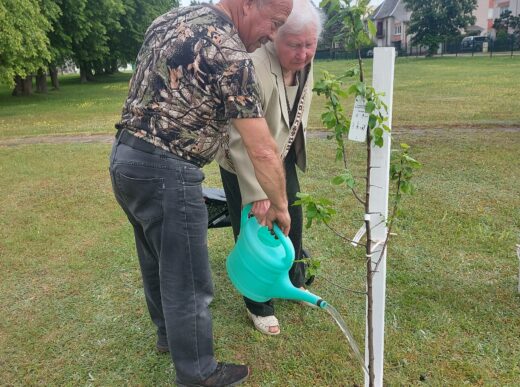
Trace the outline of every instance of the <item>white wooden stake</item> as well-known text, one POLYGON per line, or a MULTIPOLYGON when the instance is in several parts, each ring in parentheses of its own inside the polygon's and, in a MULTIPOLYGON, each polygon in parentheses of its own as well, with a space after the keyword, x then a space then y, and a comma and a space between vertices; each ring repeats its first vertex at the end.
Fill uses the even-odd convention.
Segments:
MULTIPOLYGON (((378 167, 371 170, 370 205, 372 229, 371 231, 372 241, 384 241, 387 233, 386 221, 388 216, 389 172, 391 142, 389 134, 385 132, 383 148, 372 145, 372 167, 378 167)), ((378 260, 382 259, 373 278, 373 304, 374 364, 375 386, 379 387, 383 385, 384 343, 385 310, 386 274, 386 250, 381 257, 383 244, 378 244, 372 255, 373 269, 378 260)), ((392 117, 393 87, 394 75, 395 51, 394 47, 375 47, 374 52, 372 84, 376 92, 385 94, 382 98, 388 108, 388 125, 391 129, 392 117)), ((365 361, 368 367, 368 349, 366 345, 365 356, 365 361)), ((368 386, 368 376, 365 374, 365 385, 368 386)), ((366 325, 366 337, 368 337, 368 325, 366 325)), ((364 341, 368 344, 368 338, 364 341)))

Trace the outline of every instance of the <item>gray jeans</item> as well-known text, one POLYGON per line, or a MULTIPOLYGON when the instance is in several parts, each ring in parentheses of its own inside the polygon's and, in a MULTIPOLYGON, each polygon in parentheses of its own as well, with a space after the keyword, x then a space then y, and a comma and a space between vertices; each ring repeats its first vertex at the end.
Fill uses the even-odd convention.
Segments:
POLYGON ((212 323, 209 305, 213 297, 213 288, 207 250, 207 212, 202 193, 203 172, 196 166, 174 157, 168 153, 152 146, 151 153, 126 145, 116 138, 110 159, 110 172, 115 196, 133 227, 148 309, 152 320, 157 327, 159 340, 166 338, 175 367, 178 381, 195 382, 206 378, 216 369, 213 347, 212 323))

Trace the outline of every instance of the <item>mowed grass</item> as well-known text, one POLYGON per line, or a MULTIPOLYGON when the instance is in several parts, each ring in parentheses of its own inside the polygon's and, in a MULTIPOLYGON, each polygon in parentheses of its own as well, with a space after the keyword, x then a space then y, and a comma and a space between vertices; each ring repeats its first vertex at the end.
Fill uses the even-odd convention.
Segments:
MULTIPOLYGON (((477 127, 518 127, 520 123, 520 112, 518 100, 520 85, 520 56, 512 57, 438 57, 430 59, 409 57, 396 59, 394 89, 393 125, 397 128, 443 128, 458 127, 462 128, 477 127)), ((357 64, 352 61, 316 61, 315 78, 319 79, 322 69, 337 75, 343 74, 346 69, 357 64)), ((315 97, 310 123, 314 127, 321 127, 320 115, 325 101, 323 97, 315 97)), ((372 60, 366 60, 367 81, 371 83, 372 60)), ((349 103, 346 111, 352 110, 352 103, 349 103)))
MULTIPOLYGON (((0 360, 4 385, 169 385, 175 376, 169 357, 154 353, 155 333, 146 310, 130 225, 114 201, 107 171, 109 144, 49 144, 1 148, 0 225, 0 360)), ((456 135, 451 130, 417 134, 396 135, 395 141, 407 141, 424 165, 416 180, 418 193, 404 202, 406 212, 391 243, 388 258, 385 361, 385 384, 389 385, 454 385, 516 385, 520 374, 518 263, 515 252, 520 230, 520 188, 518 184, 520 132, 496 130, 462 132, 456 135)), ((363 384, 362 374, 341 332, 326 313, 281 300, 276 305, 283 332, 279 337, 262 336, 248 322, 241 299, 225 274, 225 258, 233 245, 230 228, 209 231, 209 246, 216 293, 212 304, 216 354, 220 360, 246 362, 254 367, 249 386, 327 386, 363 384)), ((322 259, 323 269, 311 289, 337 307, 362 347, 364 335, 364 298, 345 289, 363 290, 363 252, 344 246, 322 226, 305 230, 305 247, 322 259)), ((333 143, 323 139, 310 139, 310 171, 302 176, 302 188, 334 199, 342 215, 333 224, 346 235, 351 237, 361 224, 362 213, 351 197, 328 183, 336 168, 333 143)), ((216 165, 205 168, 207 186, 220 186, 216 165)), ((362 165, 363 152, 352 145, 352 165, 362 165)))
MULTIPOLYGON (((518 91, 520 87, 520 56, 508 57, 448 57, 428 59, 420 58, 396 58, 393 123, 395 128, 451 128, 520 127, 520 112, 518 101, 518 91)), ((6 86, 0 86, 0 139, 40 135, 113 133, 114 123, 119 120, 122 106, 125 99, 131 74, 122 73, 116 75, 101 77, 97 82, 81 85, 77 74, 62 78, 60 90, 43 95, 35 94, 28 98, 12 98, 6 86)), ((315 81, 326 70, 338 75, 357 63, 353 61, 315 61, 315 81)), ((310 129, 322 129, 320 117, 323 110, 324 98, 315 95, 309 123, 310 129)), ((367 81, 371 82, 372 60, 366 60, 367 81)), ((349 112, 352 107, 351 101, 345 101, 345 107, 349 112)))
POLYGON ((120 117, 122 107, 128 91, 128 84, 131 74, 127 73, 121 73, 114 75, 101 77, 95 82, 80 85, 79 75, 68 75, 60 78, 60 90, 49 89, 48 94, 40 94, 36 93, 28 97, 12 97, 9 90, 4 86, 0 86, 0 138, 8 138, 41 135, 56 135, 79 134, 84 135, 113 132, 115 123, 120 117))

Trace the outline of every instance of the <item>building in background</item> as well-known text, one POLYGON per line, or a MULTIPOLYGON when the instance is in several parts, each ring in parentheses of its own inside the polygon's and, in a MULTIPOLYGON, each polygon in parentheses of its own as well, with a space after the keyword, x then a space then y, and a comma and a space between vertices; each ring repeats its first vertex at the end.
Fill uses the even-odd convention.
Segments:
POLYGON ((466 30, 467 33, 474 35, 479 35, 486 34, 488 31, 489 6, 490 0, 477 0, 477 7, 473 14, 476 18, 475 24, 473 26, 469 26, 466 30))
POLYGON ((513 16, 518 16, 520 13, 520 0, 488 0, 488 21, 487 26, 489 31, 491 31, 493 26, 494 20, 500 17, 501 14, 508 10, 511 11, 513 16))
POLYGON ((405 7, 404 1, 398 0, 386 0, 378 6, 374 12, 373 17, 374 22, 377 28, 376 39, 376 45, 382 47, 395 47, 397 51, 408 51, 408 47, 410 46, 410 37, 407 32, 408 26, 410 19, 411 12, 407 11, 405 7))
MULTIPOLYGON (((399 51, 403 51, 411 54, 413 50, 411 43, 411 36, 407 33, 411 12, 407 11, 404 0, 384 0, 374 11, 372 18, 377 28, 376 36, 374 42, 377 46, 384 47, 394 47, 399 51)), ((494 38, 495 34, 493 27, 494 20, 507 10, 511 11, 513 16, 519 15, 520 11, 520 0, 477 0, 477 7, 474 12, 475 19, 475 24, 462 31, 462 35, 480 35, 494 38)), ((441 47, 440 52, 444 49, 441 47)))

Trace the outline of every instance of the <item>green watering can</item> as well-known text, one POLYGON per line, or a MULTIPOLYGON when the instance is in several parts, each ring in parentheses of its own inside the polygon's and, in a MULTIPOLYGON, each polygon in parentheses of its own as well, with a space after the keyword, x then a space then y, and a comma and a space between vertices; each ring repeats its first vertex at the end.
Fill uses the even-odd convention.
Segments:
POLYGON ((227 259, 226 266, 230 280, 241 294, 257 302, 264 302, 274 298, 282 298, 303 301, 325 308, 327 303, 319 297, 309 292, 294 287, 290 281, 288 273, 294 261, 295 253, 292 243, 283 233, 277 225, 273 224, 274 236, 266 226, 261 226, 254 216, 248 217, 253 205, 249 204, 243 208, 241 215, 241 227, 237 242, 227 259))

